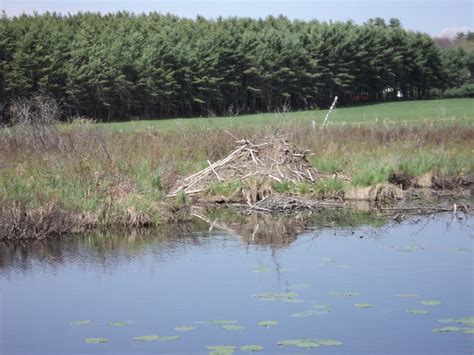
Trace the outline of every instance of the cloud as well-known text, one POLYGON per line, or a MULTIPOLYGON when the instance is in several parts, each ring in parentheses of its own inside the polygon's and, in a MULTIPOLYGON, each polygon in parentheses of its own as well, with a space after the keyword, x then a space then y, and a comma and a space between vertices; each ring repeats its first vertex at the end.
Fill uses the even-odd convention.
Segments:
POLYGON ((442 38, 447 38, 452 39, 456 37, 457 33, 464 32, 462 33, 466 33, 469 31, 473 32, 473 29, 467 26, 463 26, 459 27, 448 27, 443 29, 438 33, 437 33, 435 37, 442 38))

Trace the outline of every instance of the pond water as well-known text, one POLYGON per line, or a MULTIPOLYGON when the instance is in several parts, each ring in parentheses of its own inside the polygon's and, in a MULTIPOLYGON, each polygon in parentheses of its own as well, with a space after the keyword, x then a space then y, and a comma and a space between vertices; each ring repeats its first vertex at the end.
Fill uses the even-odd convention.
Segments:
POLYGON ((171 227, 153 233, 107 234, 76 237, 18 245, 0 244, 1 329, 0 333, 1 354, 184 354, 231 353, 223 349, 208 349, 209 346, 234 346, 236 354, 244 352, 239 348, 246 345, 261 345, 263 354, 469 354, 474 352, 473 258, 474 224, 472 218, 455 219, 452 214, 418 217, 400 223, 372 223, 354 227, 325 222, 326 228, 311 224, 303 226, 295 219, 272 222, 257 219, 210 227, 202 225, 171 227), (280 340, 311 339, 297 340, 288 345, 276 345, 280 340), (85 338, 105 338, 108 343, 93 343, 102 340, 85 338), (154 334, 161 337, 135 338, 154 334))

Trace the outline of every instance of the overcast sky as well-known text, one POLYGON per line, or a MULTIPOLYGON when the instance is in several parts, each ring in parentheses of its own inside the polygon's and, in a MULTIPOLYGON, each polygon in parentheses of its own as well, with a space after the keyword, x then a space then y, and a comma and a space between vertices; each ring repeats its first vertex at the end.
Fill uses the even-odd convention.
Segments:
POLYGON ((400 19, 405 28, 435 35, 443 34, 448 35, 461 31, 474 30, 474 0, 312 0, 218 0, 209 1, 195 0, 177 0, 171 1, 135 0, 0 0, 4 10, 11 16, 26 13, 52 11, 63 13, 74 13, 80 11, 90 11, 104 13, 125 10, 137 13, 153 11, 165 13, 171 13, 179 16, 193 18, 198 14, 208 18, 235 16, 256 18, 282 14, 292 19, 302 19, 306 20, 315 19, 322 21, 336 21, 352 19, 357 23, 361 23, 372 17, 381 17, 387 19, 394 17, 400 19))

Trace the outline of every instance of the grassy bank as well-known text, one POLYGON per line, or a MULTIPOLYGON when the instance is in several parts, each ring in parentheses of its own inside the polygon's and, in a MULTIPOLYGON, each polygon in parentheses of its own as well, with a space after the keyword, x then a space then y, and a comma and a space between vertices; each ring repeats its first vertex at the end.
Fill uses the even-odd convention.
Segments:
MULTIPOLYGON (((464 124, 468 125, 474 123, 474 99, 442 99, 436 100, 393 102, 338 108, 331 118, 331 125, 378 125, 382 124, 393 126, 423 124, 434 122, 447 125, 458 124, 464 124)), ((323 121, 328 108, 324 107, 316 110, 293 112, 268 113, 230 117, 223 117, 182 119, 140 120, 129 122, 107 123, 101 125, 115 131, 138 131, 183 129, 190 126, 202 128, 225 128, 258 127, 272 125, 283 125, 291 123, 312 126, 312 120, 319 127, 323 121)))
MULTIPOLYGON (((312 150, 307 160, 318 170, 335 176, 330 179, 303 186, 273 185, 274 190, 286 194, 293 193, 322 198, 339 195, 353 186, 365 186, 388 181, 392 173, 402 173, 411 176, 418 176, 430 171, 443 176, 457 176, 474 171, 474 126, 470 106, 472 101, 460 100, 463 106, 453 117, 464 120, 446 125, 439 115, 428 123, 421 123, 421 113, 415 124, 332 125, 324 130, 303 125, 297 119, 271 124, 260 123, 258 114, 253 126, 248 125, 206 127, 222 120, 240 120, 241 118, 220 118, 202 125, 189 121, 185 125, 175 120, 176 128, 140 130, 141 122, 105 125, 80 121, 64 126, 49 129, 39 135, 13 128, 2 131, 0 137, 0 202, 10 219, 15 218, 21 224, 21 213, 31 211, 31 220, 58 211, 66 212, 86 225, 155 225, 185 216, 188 197, 181 195, 171 199, 166 198, 166 194, 180 176, 184 176, 205 168, 209 163, 225 157, 235 146, 235 141, 224 130, 239 138, 260 137, 277 133, 287 135, 289 141, 304 149, 312 150), (347 176, 350 181, 340 177, 347 176)), ((239 185, 227 186, 212 185, 207 195, 231 193, 239 185)), ((401 111, 409 105, 424 105, 423 101, 387 105, 401 105, 401 111)), ((457 100, 432 101, 431 104, 443 102, 456 107, 457 100)), ((311 113, 294 113, 295 117, 307 115, 311 113)), ((364 110, 363 106, 346 110, 364 110)), ((377 105, 364 108, 373 110, 377 105)), ((156 127, 163 123, 157 120, 156 127)))

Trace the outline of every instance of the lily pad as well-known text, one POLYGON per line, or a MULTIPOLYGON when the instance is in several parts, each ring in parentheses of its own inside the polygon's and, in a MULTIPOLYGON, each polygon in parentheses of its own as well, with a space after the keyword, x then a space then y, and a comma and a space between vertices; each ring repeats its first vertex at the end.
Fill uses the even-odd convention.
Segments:
POLYGON ((320 346, 317 342, 309 341, 302 341, 295 345, 298 347, 303 348, 315 348, 320 346))
POLYGON ((451 326, 447 326, 449 327, 437 328, 436 328, 431 331, 440 333, 449 332, 454 332, 462 330, 460 329, 462 328, 451 326))
POLYGON ((341 341, 330 339, 324 339, 320 340, 317 340, 318 344, 326 346, 339 346, 343 344, 341 341))
POLYGON ((375 306, 371 304, 363 303, 359 303, 352 305, 357 308, 374 308, 375 306))
POLYGON ((327 304, 316 304, 311 307, 311 308, 315 309, 324 310, 329 310, 331 309, 331 305, 327 304))
POLYGON ((305 301, 301 299, 293 299, 289 298, 291 299, 283 299, 282 302, 293 303, 302 303, 305 301))
POLYGON ((420 296, 416 294, 415 294, 395 294, 396 297, 403 298, 415 298, 420 296))
POLYGON ((159 336, 158 341, 166 342, 167 341, 172 341, 176 340, 180 338, 180 336, 174 335, 172 336, 159 336))
POLYGON ((235 325, 231 324, 232 325, 223 325, 222 328, 229 331, 240 331, 245 329, 245 327, 239 325, 235 325))
POLYGON ((290 315, 291 317, 302 318, 306 317, 322 315, 327 314, 330 312, 326 310, 311 309, 313 310, 309 310, 292 314, 290 315))
POLYGON ((211 350, 210 354, 215 355, 228 355, 233 354, 233 353, 236 348, 237 347, 231 346, 207 346, 206 348, 209 350, 211 350))
POLYGON ((338 268, 343 269, 352 269, 352 266, 350 265, 344 264, 340 264, 335 266, 338 268))
POLYGON ((115 322, 111 322, 110 321, 109 326, 118 327, 123 327, 128 325, 129 323, 125 321, 117 321, 115 322))
POLYGON ((296 346, 301 343, 304 342, 316 342, 316 340, 312 339, 288 339, 286 340, 281 340, 276 343, 277 345, 286 346, 296 346))
POLYGON ((70 322, 70 325, 75 326, 81 326, 90 324, 92 322, 89 320, 77 320, 70 322))
POLYGON ((471 249, 467 248, 459 248, 454 250, 457 252, 463 253, 466 252, 471 252, 471 249))
POLYGON ((194 326, 179 326, 174 328, 176 329, 174 330, 179 331, 190 331, 196 329, 196 327, 194 326))
POLYGON ((144 335, 142 336, 137 336, 133 338, 134 341, 143 342, 156 341, 160 339, 160 336, 158 335, 144 335))
POLYGON ((438 300, 426 300, 419 302, 424 305, 433 306, 441 304, 442 302, 438 300))
POLYGON ((270 292, 266 293, 262 293, 254 295, 256 297, 260 300, 265 301, 287 301, 292 299, 296 299, 298 296, 298 294, 294 292, 279 293, 275 293, 270 292))
POLYGON ((109 339, 100 337, 89 337, 84 339, 84 342, 91 344, 93 344, 106 343, 110 341, 109 339))
POLYGON ((306 289, 312 287, 312 285, 311 284, 303 283, 297 283, 299 284, 294 284, 289 286, 288 288, 292 290, 297 290, 306 289))
POLYGON ((456 319, 455 322, 458 323, 471 327, 474 327, 474 316, 466 316, 468 317, 459 318, 461 319, 456 319))
POLYGON ((345 291, 341 292, 335 291, 331 291, 330 290, 329 295, 336 296, 346 296, 350 297, 354 296, 358 296, 361 294, 358 292, 349 292, 345 291))
POLYGON ((270 268, 267 266, 261 265, 263 266, 258 266, 252 271, 255 272, 259 273, 266 272, 270 272, 270 268))
POLYGON ((268 320, 266 321, 262 321, 258 323, 259 326, 268 327, 276 326, 279 325, 279 322, 274 320, 268 320))
POLYGON ((407 246, 402 248, 401 247, 400 251, 407 252, 412 252, 416 251, 420 249, 420 247, 416 246, 407 246))
POLYGON ((212 322, 215 324, 218 325, 235 324, 238 323, 238 320, 216 320, 212 322))
POLYGON ((409 309, 405 311, 412 314, 426 314, 430 313, 429 311, 421 309, 409 309))
POLYGON ((257 345, 246 345, 241 347, 240 346, 240 350, 246 352, 253 352, 260 351, 264 349, 263 346, 257 345))
POLYGON ((443 318, 436 320, 440 323, 454 323, 455 321, 454 319, 448 318, 443 318))

